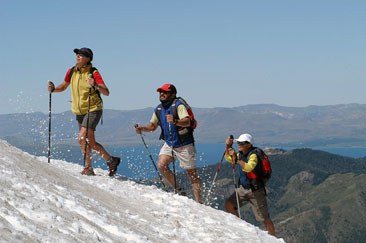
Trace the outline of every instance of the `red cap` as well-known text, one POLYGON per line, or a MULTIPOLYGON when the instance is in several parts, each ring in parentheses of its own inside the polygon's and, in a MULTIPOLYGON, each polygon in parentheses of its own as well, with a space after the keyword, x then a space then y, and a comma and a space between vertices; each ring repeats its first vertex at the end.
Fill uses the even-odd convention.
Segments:
POLYGON ((157 89, 157 92, 163 91, 170 92, 176 94, 177 92, 177 91, 174 85, 172 84, 164 84, 163 86, 157 89))

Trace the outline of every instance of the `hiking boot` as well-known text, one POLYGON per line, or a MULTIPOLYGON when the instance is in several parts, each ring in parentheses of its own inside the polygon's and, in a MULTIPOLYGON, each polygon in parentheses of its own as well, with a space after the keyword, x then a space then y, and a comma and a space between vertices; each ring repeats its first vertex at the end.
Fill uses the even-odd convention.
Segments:
POLYGON ((80 173, 83 175, 92 176, 90 175, 95 175, 94 171, 92 167, 85 167, 83 171, 80 173))
POLYGON ((185 196, 187 195, 185 191, 184 192, 184 188, 179 188, 175 190, 177 191, 176 192, 178 195, 185 196))
POLYGON ((111 156, 111 158, 107 164, 109 168, 109 176, 114 176, 117 171, 117 168, 120 163, 120 158, 111 156))

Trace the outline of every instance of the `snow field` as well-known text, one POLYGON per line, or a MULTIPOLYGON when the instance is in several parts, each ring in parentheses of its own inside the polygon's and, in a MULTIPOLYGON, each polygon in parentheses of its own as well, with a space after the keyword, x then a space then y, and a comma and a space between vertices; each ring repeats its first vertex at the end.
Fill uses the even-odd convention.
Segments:
POLYGON ((78 165, 59 160, 52 160, 48 165, 46 157, 36 157, 28 154, 0 140, 0 242, 158 242, 251 242, 285 242, 281 239, 278 239, 232 215, 195 202, 189 198, 162 191, 155 186, 142 185, 121 176, 110 178, 107 171, 100 169, 95 169, 97 176, 84 176, 80 174, 82 167, 78 165))

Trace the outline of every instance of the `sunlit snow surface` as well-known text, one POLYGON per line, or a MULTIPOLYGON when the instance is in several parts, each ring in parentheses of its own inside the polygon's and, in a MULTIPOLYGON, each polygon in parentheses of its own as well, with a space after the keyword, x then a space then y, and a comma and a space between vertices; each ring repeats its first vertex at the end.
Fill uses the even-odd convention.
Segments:
POLYGON ((197 203, 191 199, 165 192, 153 186, 142 185, 122 177, 110 178, 105 170, 95 169, 97 176, 81 176, 82 166, 59 160, 52 160, 48 165, 46 157, 35 157, 9 145, 4 141, 0 139, 0 242, 7 242, 221 242, 251 242, 284 242, 282 239, 278 239, 232 215, 197 203))

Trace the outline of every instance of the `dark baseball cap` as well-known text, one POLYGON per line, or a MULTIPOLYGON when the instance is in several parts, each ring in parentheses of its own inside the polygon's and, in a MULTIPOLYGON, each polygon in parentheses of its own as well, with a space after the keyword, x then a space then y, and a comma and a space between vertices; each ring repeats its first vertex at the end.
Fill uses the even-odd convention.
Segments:
POLYGON ((157 89, 157 92, 164 91, 176 94, 177 92, 177 91, 174 85, 172 84, 168 84, 170 83, 166 84, 165 84, 161 87, 157 89))
POLYGON ((78 49, 74 49, 74 51, 73 49, 74 53, 79 54, 83 56, 89 57, 92 61, 93 57, 93 53, 91 49, 89 48, 83 47, 85 48, 78 49))

